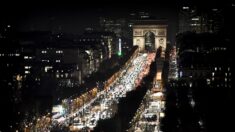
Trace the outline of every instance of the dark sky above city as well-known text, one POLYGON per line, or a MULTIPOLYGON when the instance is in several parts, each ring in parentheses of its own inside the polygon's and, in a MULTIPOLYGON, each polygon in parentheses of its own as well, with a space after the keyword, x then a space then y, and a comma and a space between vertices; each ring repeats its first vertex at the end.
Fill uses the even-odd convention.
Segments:
POLYGON ((135 12, 141 11, 148 12, 152 15, 158 18, 165 18, 169 19, 173 18, 176 14, 175 13, 176 9, 174 4, 166 6, 166 4, 154 4, 146 2, 147 3, 138 2, 132 3, 134 4, 128 3, 124 3, 123 1, 117 2, 119 1, 111 1, 107 2, 103 1, 99 3, 95 3, 91 1, 91 3, 85 2, 87 3, 81 3, 77 2, 55 3, 46 3, 48 4, 34 2, 28 3, 19 3, 19 6, 15 5, 14 6, 7 4, 1 11, 1 15, 4 16, 4 24, 10 24, 20 30, 26 31, 29 30, 48 30, 55 29, 63 31, 61 32, 81 33, 85 27, 96 27, 99 23, 99 17, 118 18, 128 18, 130 13, 135 12))
MULTIPOLYGON (((96 1, 96 3, 93 1, 76 1, 71 2, 67 1, 63 1, 63 3, 58 1, 54 1, 49 3, 45 1, 39 1, 19 2, 13 4, 9 2, 1 5, 1 16, 3 16, 3 20, 2 23, 6 24, 10 24, 18 30, 22 31, 35 30, 49 30, 53 29, 59 31, 71 33, 79 34, 83 32, 84 28, 89 27, 97 27, 99 23, 99 17, 123 18, 128 18, 129 14, 133 12, 144 11, 149 13, 157 18, 161 18, 168 19, 169 23, 172 27, 176 27, 177 23, 177 6, 181 3, 192 3, 188 0, 166 0, 162 1, 156 0, 157 1, 149 0, 145 0, 129 1, 129 3, 123 0, 119 1, 112 1, 104 0, 102 1, 96 1)), ((205 3, 196 2, 205 7, 209 4, 204 2, 205 3)))

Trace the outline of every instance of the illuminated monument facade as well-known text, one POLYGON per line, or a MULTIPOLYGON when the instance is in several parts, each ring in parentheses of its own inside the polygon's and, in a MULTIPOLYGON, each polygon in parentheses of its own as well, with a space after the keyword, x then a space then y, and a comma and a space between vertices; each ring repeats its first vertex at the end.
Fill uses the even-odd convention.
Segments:
POLYGON ((138 45, 140 49, 140 51, 144 52, 147 51, 157 51, 160 47, 163 54, 164 55, 166 47, 167 37, 167 25, 161 24, 136 24, 134 25, 133 26, 133 45, 138 45))
POLYGON ((134 25, 132 26, 133 28, 133 45, 137 45, 139 48, 140 52, 157 52, 157 58, 156 62, 157 65, 156 82, 154 83, 162 85, 162 76, 163 65, 165 58, 165 53, 167 38, 167 28, 166 21, 156 20, 139 20, 141 21, 136 21, 134 25), (159 57, 158 55, 159 53, 159 57))

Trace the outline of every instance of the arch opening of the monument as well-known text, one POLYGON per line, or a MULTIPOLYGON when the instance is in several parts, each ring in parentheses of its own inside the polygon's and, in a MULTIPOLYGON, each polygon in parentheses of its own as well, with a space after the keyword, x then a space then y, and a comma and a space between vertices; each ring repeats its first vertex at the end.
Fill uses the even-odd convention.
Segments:
POLYGON ((145 50, 150 51, 154 51, 155 49, 155 34, 152 32, 150 31, 146 33, 144 37, 145 37, 145 50))

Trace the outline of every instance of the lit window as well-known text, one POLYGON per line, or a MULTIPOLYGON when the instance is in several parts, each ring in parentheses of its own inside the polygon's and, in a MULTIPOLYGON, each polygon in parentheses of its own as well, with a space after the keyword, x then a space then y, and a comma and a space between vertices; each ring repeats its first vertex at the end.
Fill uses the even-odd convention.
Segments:
POLYGON ((56 78, 59 78, 59 74, 56 74, 56 78))
POLYGON ((187 10, 185 9, 189 9, 189 7, 185 6, 181 9, 187 10))
POLYGON ((60 54, 64 52, 62 50, 58 50, 57 49, 56 53, 60 54))
POLYGON ((46 54, 48 52, 44 50, 42 51, 41 52, 41 53, 46 54))
POLYGON ((217 71, 217 67, 215 67, 215 71, 217 71))
POLYGON ((197 21, 200 19, 198 18, 193 18, 190 20, 197 21))
POLYGON ((210 82, 210 79, 207 79, 207 83, 209 86, 210 82))
POLYGON ((227 73, 225 73, 225 76, 227 76, 227 73))
POLYGON ((42 60, 42 62, 49 62, 49 60, 42 60))
POLYGON ((56 60, 57 63, 60 63, 60 60, 56 60))
POLYGON ((211 10, 213 11, 217 11, 219 10, 215 8, 213 9, 211 10))
POLYGON ((28 69, 32 68, 30 67, 32 66, 26 66, 23 68, 28 69))
POLYGON ((101 54, 100 58, 103 59, 103 55, 101 54))
POLYGON ((29 71, 25 71, 25 74, 29 74, 31 72, 29 71))
POLYGON ((190 82, 189 86, 192 87, 192 83, 190 82))
POLYGON ((228 67, 228 71, 230 71, 230 67, 228 67))
POLYGON ((54 67, 50 66, 45 66, 45 69, 44 67, 45 72, 46 72, 54 67))
POLYGON ((15 56, 20 56, 20 54, 18 53, 16 53, 15 56))
POLYGON ((35 81, 40 81, 40 78, 35 78, 35 81))
POLYGON ((227 82, 227 78, 225 78, 225 82, 227 82))
POLYGON ((214 74, 216 73, 212 72, 212 76, 214 76, 214 74))

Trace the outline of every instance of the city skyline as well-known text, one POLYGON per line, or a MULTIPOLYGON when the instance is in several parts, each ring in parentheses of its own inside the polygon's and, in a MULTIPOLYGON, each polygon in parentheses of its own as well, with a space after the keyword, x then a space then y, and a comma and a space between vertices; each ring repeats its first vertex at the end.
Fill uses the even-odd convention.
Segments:
POLYGON ((230 121, 234 113, 232 107, 233 92, 232 79, 233 64, 232 46, 234 42, 233 30, 234 20, 231 14, 235 11, 235 4, 231 1, 217 1, 212 3, 204 1, 191 1, 183 0, 158 2, 158 1, 105 1, 68 2, 62 3, 56 1, 46 2, 42 1, 36 2, 21 2, 13 4, 9 2, 1 4, 0 13, 1 17, 0 26, 0 97, 1 113, 8 116, 3 116, 3 123, 0 123, 0 131, 22 131, 26 132, 37 131, 58 131, 62 132, 77 131, 110 132, 110 130, 117 132, 139 132, 143 131, 154 132, 213 132, 221 130, 229 132, 232 126, 230 121))
MULTIPOLYGON (((59 3, 54 5, 46 4, 30 5, 25 4, 15 8, 19 11, 13 10, 9 10, 9 12, 5 13, 2 12, 5 19, 5 24, 10 24, 18 30, 21 31, 47 30, 55 30, 64 32, 77 34, 81 34, 86 27, 98 28, 99 18, 101 17, 115 19, 123 18, 124 19, 130 19, 130 13, 146 12, 155 17, 159 19, 169 19, 175 27, 176 17, 176 6, 168 6, 165 4, 159 4, 154 6, 149 3, 143 3, 143 5, 139 4, 131 6, 131 4, 123 5, 121 3, 117 3, 113 4, 109 3, 100 4, 100 6, 92 5, 85 3, 65 4, 64 5, 59 3)), ((13 7, 9 7, 10 9, 13 7)))

